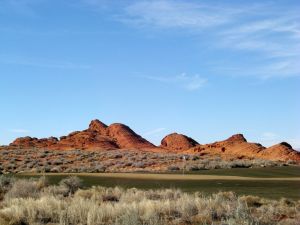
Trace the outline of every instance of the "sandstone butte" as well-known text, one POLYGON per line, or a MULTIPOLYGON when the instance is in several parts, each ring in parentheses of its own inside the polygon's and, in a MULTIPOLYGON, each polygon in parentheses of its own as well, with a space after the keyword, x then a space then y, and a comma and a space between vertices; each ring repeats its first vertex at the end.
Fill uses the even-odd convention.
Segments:
POLYGON ((108 126, 98 120, 92 120, 87 130, 76 131, 60 138, 52 137, 39 139, 30 137, 22 137, 17 139, 7 146, 2 146, 0 149, 28 149, 67 150, 73 150, 77 149, 86 150, 97 150, 102 151, 107 150, 120 149, 124 150, 129 149, 133 149, 145 151, 166 152, 176 152, 180 153, 219 156, 223 158, 258 158, 272 160, 283 160, 281 161, 294 160, 300 162, 300 153, 293 149, 292 146, 285 142, 266 148, 260 144, 247 142, 242 134, 236 134, 225 140, 207 144, 201 144, 189 137, 182 134, 174 133, 168 135, 162 139, 160 146, 156 146, 151 143, 136 133, 126 125, 119 123, 115 123, 108 126))

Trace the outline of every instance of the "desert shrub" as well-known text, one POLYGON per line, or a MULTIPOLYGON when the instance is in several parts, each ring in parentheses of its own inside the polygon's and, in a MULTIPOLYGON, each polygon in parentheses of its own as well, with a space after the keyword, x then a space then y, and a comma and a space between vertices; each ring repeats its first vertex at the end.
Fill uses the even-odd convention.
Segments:
POLYGON ((133 167, 140 168, 145 168, 146 166, 147 165, 143 162, 137 162, 133 164, 133 167))
POLYGON ((74 194, 77 190, 83 186, 82 184, 82 180, 75 176, 71 176, 67 178, 66 178, 62 180, 61 180, 59 184, 67 188, 69 193, 72 194, 74 194))
POLYGON ((119 198, 118 197, 114 195, 111 195, 107 194, 109 195, 105 195, 102 197, 102 201, 105 202, 118 202, 119 200, 119 198))
POLYGON ((27 164, 31 162, 31 159, 30 158, 26 158, 22 161, 26 164, 27 164))
POLYGON ((252 166, 249 162, 242 160, 235 160, 237 161, 233 161, 231 167, 234 168, 248 168, 252 166))
POLYGON ((200 157, 196 155, 192 157, 192 160, 195 161, 200 159, 200 157))
POLYGON ((47 157, 47 154, 45 153, 39 153, 38 156, 39 158, 43 158, 47 157))
POLYGON ((188 165, 190 166, 186 166, 186 170, 189 171, 198 171, 199 169, 200 168, 196 165, 188 165))
POLYGON ((55 159, 52 163, 52 165, 62 165, 63 164, 63 160, 59 159, 55 159))
POLYGON ((242 201, 246 202, 247 206, 250 207, 259 207, 263 205, 262 201, 261 203, 261 198, 260 198, 256 196, 243 196, 239 199, 242 201))
POLYGON ((132 166, 133 163, 131 162, 127 162, 123 165, 126 167, 132 166))
POLYGON ((54 166, 56 167, 52 167, 50 170, 50 172, 55 173, 63 172, 62 171, 62 170, 61 166, 54 166))
POLYGON ((65 173, 75 173, 79 170, 78 169, 73 167, 69 167, 65 169, 64 172, 65 173))
POLYGON ((16 180, 12 177, 8 176, 0 175, 0 189, 2 190, 10 188, 13 183, 16 180))
POLYGON ((122 154, 117 154, 112 157, 115 159, 119 159, 123 157, 122 154))
POLYGON ((63 194, 70 192, 65 183, 58 186, 46 186, 41 192, 38 198, 15 198, 5 201, 0 211, 0 224, 6 225, 11 224, 57 224, 72 225, 70 224, 91 225, 105 224, 107 225, 126 224, 155 225, 188 224, 217 224, 240 225, 247 224, 268 225, 275 224, 294 225, 299 224, 300 213, 299 212, 300 202, 283 199, 280 201, 268 200, 251 196, 245 196, 239 197, 231 192, 222 192, 211 195, 205 195, 200 193, 188 194, 175 189, 147 190, 114 188, 94 187, 84 190, 79 188, 74 195, 63 194), (260 202, 262 205, 258 207, 255 202, 260 202))
POLYGON ((15 180, 15 179, 11 177, 0 175, 0 202, 4 197, 4 196, 9 189, 10 189, 13 184, 15 180))
POLYGON ((178 171, 181 169, 177 166, 170 166, 166 169, 169 171, 178 171))
POLYGON ((60 185, 56 185, 58 186, 49 186, 43 189, 43 195, 48 196, 52 196, 61 197, 59 198, 65 197, 69 195, 69 190, 66 186, 60 185))
POLYGON ((293 160, 288 160, 286 163, 289 165, 293 165, 297 164, 297 162, 293 160))
POLYGON ((40 189, 42 189, 48 186, 49 184, 49 182, 46 176, 41 176, 36 182, 37 187, 40 189))
POLYGON ((5 195, 5 199, 10 200, 8 199, 23 198, 38 198, 41 190, 43 188, 46 186, 44 178, 43 178, 39 180, 35 180, 27 179, 29 180, 24 179, 16 180, 13 184, 11 188, 9 190, 5 195))
POLYGON ((17 168, 16 164, 12 163, 9 164, 5 167, 9 170, 13 170, 17 168))
POLYGON ((41 170, 41 171, 46 173, 51 171, 51 167, 46 165, 42 167, 41 170))

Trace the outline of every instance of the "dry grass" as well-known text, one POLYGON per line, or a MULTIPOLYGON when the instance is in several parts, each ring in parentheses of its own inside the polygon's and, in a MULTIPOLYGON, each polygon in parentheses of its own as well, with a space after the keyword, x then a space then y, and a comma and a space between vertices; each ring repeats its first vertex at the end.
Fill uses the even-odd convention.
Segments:
POLYGON ((113 188, 95 187, 85 190, 79 188, 73 195, 73 190, 78 188, 78 180, 74 178, 68 178, 68 184, 71 184, 71 188, 63 182, 58 186, 47 186, 44 181, 15 181, 10 188, 5 194, 4 200, 0 203, 0 225, 35 225, 39 224, 74 225, 105 225, 109 224, 124 225, 137 225, 200 224, 233 225, 252 224, 262 225, 281 224, 294 225, 299 224, 300 218, 300 201, 292 201, 285 199, 279 201, 263 199, 258 197, 250 196, 237 196, 231 192, 227 192, 217 193, 209 196, 205 196, 200 193, 188 194, 174 189, 150 190, 146 191, 133 188, 127 190, 117 187, 113 188), (19 195, 16 191, 16 187, 20 187, 22 183, 24 190, 28 190, 29 187, 35 190, 34 194, 24 194, 22 190, 19 195))

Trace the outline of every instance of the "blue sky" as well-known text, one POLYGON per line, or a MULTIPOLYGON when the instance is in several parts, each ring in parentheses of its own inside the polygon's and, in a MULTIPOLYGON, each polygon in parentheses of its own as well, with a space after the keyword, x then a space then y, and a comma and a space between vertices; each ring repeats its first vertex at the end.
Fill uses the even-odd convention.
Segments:
POLYGON ((284 0, 280 1, 208 1, 158 0, 150 1, 76 0, 72 1, 54 0, 0 0, 0 144, 7 144, 19 136, 31 136, 42 137, 63 135, 71 131, 85 129, 91 119, 98 118, 108 124, 115 122, 125 123, 137 132, 156 144, 167 134, 175 131, 192 137, 201 143, 224 139, 235 133, 243 133, 249 141, 260 142, 267 146, 284 140, 289 142, 296 148, 300 148, 300 106, 299 102, 300 90, 300 19, 298 14, 300 7, 299 1, 284 0))

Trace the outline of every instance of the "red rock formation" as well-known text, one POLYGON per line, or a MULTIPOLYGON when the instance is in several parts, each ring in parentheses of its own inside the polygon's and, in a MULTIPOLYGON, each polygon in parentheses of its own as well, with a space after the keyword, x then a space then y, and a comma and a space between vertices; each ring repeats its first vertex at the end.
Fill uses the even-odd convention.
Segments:
POLYGON ((189 150, 191 152, 200 152, 205 154, 216 155, 226 158, 241 158, 245 157, 250 158, 257 158, 271 160, 283 160, 281 161, 293 160, 300 161, 300 153, 294 150, 289 144, 284 142, 274 146, 267 148, 257 143, 250 143, 244 138, 242 134, 236 134, 227 139, 223 141, 215 142, 211 144, 199 145, 189 150))
POLYGON ((161 143, 161 147, 169 150, 182 151, 187 150, 199 144, 194 140, 191 138, 181 134, 175 133, 173 133, 166 136, 166 137, 162 139, 161 143))
POLYGON ((64 150, 81 149, 105 150, 113 149, 117 149, 118 147, 113 139, 107 136, 102 135, 96 131, 85 130, 85 131, 78 132, 74 132, 70 134, 67 136, 61 137, 59 142, 54 146, 52 146, 52 149, 64 150))
POLYGON ((200 145, 195 147, 189 150, 191 151, 204 153, 205 154, 216 155, 227 158, 237 158, 250 157, 250 158, 257 154, 264 149, 266 148, 261 145, 256 143, 251 143, 247 142, 247 141, 242 134, 236 134, 227 139, 223 141, 215 142, 210 144, 200 145))
POLYGON ((92 120, 87 130, 73 132, 66 136, 62 136, 59 140, 53 137, 40 139, 29 137, 18 138, 8 146, 2 146, 0 149, 32 149, 73 150, 77 149, 92 150, 128 149, 133 149, 159 151, 170 151, 190 153, 197 153, 199 152, 213 156, 219 156, 225 158, 258 158, 272 160, 295 160, 300 162, 300 153, 294 150, 289 144, 284 142, 268 148, 256 143, 249 143, 242 134, 236 134, 225 140, 216 142, 209 144, 201 145, 191 138, 181 134, 174 133, 167 136, 162 140, 160 148, 158 148, 137 134, 127 126, 123 124, 117 123, 108 126, 98 120, 92 120))
POLYGON ((113 124, 108 127, 108 135, 116 140, 117 145, 121 148, 130 148, 139 149, 154 148, 155 146, 137 134, 127 126, 123 124, 117 123, 113 124))
POLYGON ((244 134, 237 134, 233 135, 229 138, 226 140, 225 141, 225 142, 234 144, 237 143, 247 142, 247 141, 243 135, 244 134))
POLYGON ((286 161, 287 160, 291 160, 300 161, 300 152, 294 150, 291 145, 285 142, 283 142, 278 144, 265 149, 265 150, 260 153, 260 156, 267 159, 276 160, 282 160, 286 161))
POLYGON ((19 148, 23 149, 28 148, 41 148, 48 149, 65 150, 82 149, 101 150, 120 149, 118 148, 127 149, 125 148, 140 149, 155 148, 155 146, 137 134, 127 126, 122 124, 113 124, 108 127, 108 126, 98 120, 93 120, 90 124, 88 129, 83 131, 76 131, 69 134, 69 135, 60 137, 60 141, 56 138, 51 137, 51 138, 40 139, 28 137, 20 138, 16 139, 13 143, 9 144, 11 148, 19 148))
POLYGON ((108 134, 108 129, 107 131, 108 126, 100 121, 98 120, 92 120, 89 126, 88 131, 95 132, 101 135, 107 136, 108 134))
POLYGON ((27 136, 28 137, 24 137, 18 138, 9 145, 10 147, 26 149, 33 148, 45 148, 50 147, 54 145, 58 142, 58 139, 54 137, 40 139, 27 136))

